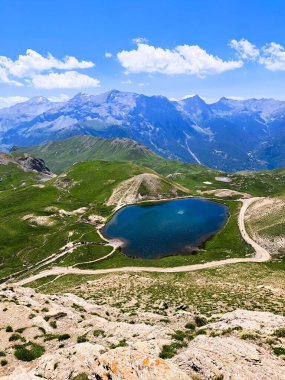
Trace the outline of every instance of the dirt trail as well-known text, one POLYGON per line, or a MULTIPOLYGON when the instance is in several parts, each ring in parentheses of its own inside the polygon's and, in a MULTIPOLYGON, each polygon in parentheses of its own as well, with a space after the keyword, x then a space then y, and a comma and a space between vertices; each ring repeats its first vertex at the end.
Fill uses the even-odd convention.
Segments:
POLYGON ((240 231, 245 241, 253 247, 255 251, 255 256, 250 258, 235 258, 209 262, 208 263, 165 268, 153 267, 129 267, 117 268, 90 270, 88 269, 84 270, 76 268, 57 267, 51 268, 53 269, 43 271, 37 274, 21 280, 14 284, 21 286, 44 277, 56 275, 78 274, 82 275, 95 274, 103 274, 119 272, 149 272, 172 273, 185 272, 211 268, 230 264, 252 262, 264 262, 271 259, 269 252, 258 244, 252 239, 250 237, 246 231, 244 221, 245 214, 247 209, 251 204, 265 198, 258 197, 254 197, 256 198, 242 199, 243 204, 240 211, 238 219, 238 223, 240 231))

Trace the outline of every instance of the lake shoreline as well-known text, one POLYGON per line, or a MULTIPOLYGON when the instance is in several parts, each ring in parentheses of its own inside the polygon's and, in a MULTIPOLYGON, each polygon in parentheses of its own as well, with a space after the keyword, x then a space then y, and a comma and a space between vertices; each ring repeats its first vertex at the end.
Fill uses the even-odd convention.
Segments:
MULTIPOLYGON (((202 250, 206 243, 224 227, 228 220, 230 215, 229 209, 225 204, 204 198, 200 197, 182 197, 172 199, 148 200, 138 203, 123 206, 118 210, 107 220, 106 224, 100 226, 100 235, 107 241, 114 239, 121 241, 120 250, 123 255, 127 257, 136 259, 157 260, 167 257, 181 255, 181 256, 196 255, 202 250), (129 236, 130 231, 135 229, 133 218, 131 214, 133 212, 140 213, 139 218, 145 218, 150 210, 146 210, 148 206, 152 206, 152 217, 141 225, 138 231, 133 236, 129 236), (147 252, 147 256, 139 252, 139 249, 129 248, 136 245, 141 246, 141 252, 147 252), (120 222, 116 221, 116 225, 113 225, 115 218, 122 217, 122 213, 126 214, 120 222), (162 233, 161 239, 153 232, 158 225, 157 234, 162 233), (186 202, 187 198, 192 204, 179 204, 181 200, 186 202), (117 228, 119 233, 108 232, 108 228, 112 230, 117 228), (160 252, 158 256, 152 256, 150 252, 160 252), (164 208, 154 209, 159 206, 163 203, 166 204, 164 208), (136 210, 131 208, 141 206, 143 210, 136 210), (162 245, 160 249, 156 246, 160 240, 162 245), (181 223, 181 231, 177 230, 178 223, 181 223), (156 223, 154 227, 150 229, 151 223, 156 223), (174 230, 175 237, 171 238, 172 232, 174 230), (176 209, 181 207, 185 209, 183 211, 176 209), (166 214, 171 211, 171 218, 166 214), (164 212, 163 218, 159 213, 164 212), (191 231, 188 235, 187 229, 191 231), (150 244, 149 249, 145 248, 150 244), (140 236, 140 240, 135 240, 140 236), (167 204, 171 203, 170 208, 167 204), (154 216, 157 220, 153 221, 154 216)), ((142 223, 142 219, 138 219, 138 223, 142 223)))

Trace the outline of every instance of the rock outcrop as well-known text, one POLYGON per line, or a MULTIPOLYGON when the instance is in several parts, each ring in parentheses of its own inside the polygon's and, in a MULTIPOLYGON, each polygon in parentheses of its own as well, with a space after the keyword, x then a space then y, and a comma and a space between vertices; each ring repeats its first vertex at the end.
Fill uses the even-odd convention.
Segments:
POLYGON ((36 158, 26 155, 25 156, 17 158, 17 160, 16 160, 21 166, 22 167, 27 170, 32 170, 37 172, 43 174, 50 176, 52 175, 51 171, 49 169, 45 164, 44 160, 40 159, 41 158, 36 158))
MULTIPOLYGON (((31 289, 16 286, 12 287, 2 285, 0 289, 0 345, 1 361, 5 364, 0 367, 0 380, 34 380, 43 378, 47 380, 82 379, 99 380, 218 380, 280 380, 285 379, 285 362, 280 354, 285 343, 285 317, 269 313, 241 310, 231 312, 201 327, 185 327, 186 321, 195 321, 194 315, 190 312, 181 309, 173 311, 167 306, 167 322, 161 315, 146 311, 137 316, 125 315, 119 308, 96 304, 91 299, 86 299, 71 293, 59 295, 46 295, 38 293, 31 289), (25 361, 23 357, 14 357, 18 346, 40 345, 44 350, 31 361, 25 361), (171 355, 161 355, 167 350, 172 350, 171 355), (274 347, 280 347, 279 351, 274 351, 274 347)), ((95 281, 88 284, 97 286, 95 281)))

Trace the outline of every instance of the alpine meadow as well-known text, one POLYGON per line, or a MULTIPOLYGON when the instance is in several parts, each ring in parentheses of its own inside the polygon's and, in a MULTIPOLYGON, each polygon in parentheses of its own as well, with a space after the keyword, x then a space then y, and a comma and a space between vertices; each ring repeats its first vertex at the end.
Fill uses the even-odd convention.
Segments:
POLYGON ((285 4, 282 0, 230 0, 129 1, 53 0, 0 0, 0 374, 0 380, 280 380, 285 379, 285 48, 284 28, 285 4))

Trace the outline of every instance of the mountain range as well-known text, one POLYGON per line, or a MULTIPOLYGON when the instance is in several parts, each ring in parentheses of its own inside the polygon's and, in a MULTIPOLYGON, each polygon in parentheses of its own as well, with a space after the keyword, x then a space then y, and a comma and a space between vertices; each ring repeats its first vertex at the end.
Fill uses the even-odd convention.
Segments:
POLYGON ((9 150, 14 146, 31 146, 58 140, 77 135, 89 135, 107 138, 127 138, 137 141, 165 158, 179 159, 184 162, 198 163, 212 168, 227 171, 270 169, 285 166, 285 101, 266 99, 235 100, 223 98, 212 104, 207 103, 197 95, 178 101, 161 96, 150 96, 113 90, 100 95, 91 95, 80 93, 66 102, 54 103, 43 97, 36 97, 8 108, 0 109, 0 142, 1 150, 9 150))

